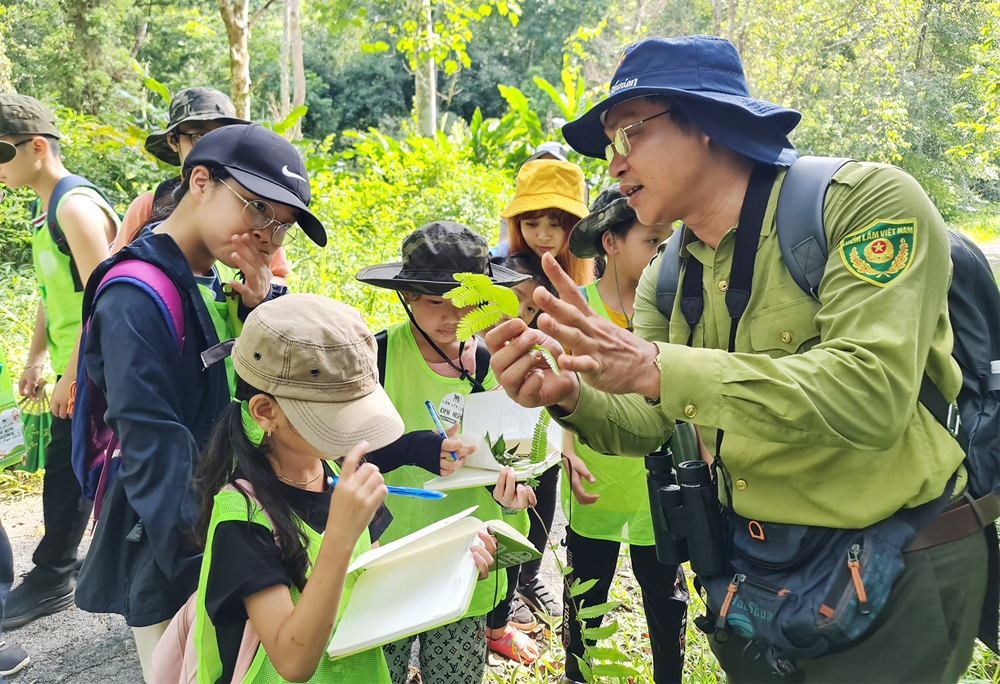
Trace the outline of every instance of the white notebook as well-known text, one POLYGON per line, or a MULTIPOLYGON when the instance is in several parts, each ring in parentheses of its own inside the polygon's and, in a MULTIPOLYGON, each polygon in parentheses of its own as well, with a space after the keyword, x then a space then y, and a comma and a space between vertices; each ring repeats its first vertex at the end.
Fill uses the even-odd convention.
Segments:
POLYGON ((478 540, 477 533, 489 526, 497 536, 498 548, 495 570, 542 557, 526 538, 507 524, 496 520, 485 523, 471 516, 475 506, 362 555, 351 564, 348 571, 362 571, 353 588, 347 605, 327 650, 329 657, 338 658, 389 643, 460 619, 468 609, 478 577, 470 546, 478 540))
MULTIPOLYGON (((494 442, 502 436, 508 449, 515 447, 515 455, 529 454, 535 427, 544 408, 527 409, 517 404, 502 391, 491 391, 466 395, 461 436, 463 445, 477 445, 477 450, 466 459, 465 466, 448 477, 436 477, 425 483, 424 488, 437 491, 441 491, 496 484, 502 466, 495 460, 485 439, 486 435, 494 442)), ((548 443, 545 460, 540 463, 524 465, 516 469, 517 480, 524 480, 542 473, 560 461, 562 448, 563 430, 556 422, 550 421, 547 429, 548 443)))

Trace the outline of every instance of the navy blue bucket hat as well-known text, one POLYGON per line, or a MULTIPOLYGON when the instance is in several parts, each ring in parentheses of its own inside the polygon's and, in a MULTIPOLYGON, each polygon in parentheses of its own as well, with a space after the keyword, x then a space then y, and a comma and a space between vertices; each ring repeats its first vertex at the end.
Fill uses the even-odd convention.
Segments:
POLYGON ((786 137, 800 121, 802 115, 794 110, 750 97, 739 54, 730 42, 718 37, 697 35, 669 39, 653 38, 630 45, 625 51, 611 80, 609 97, 597 104, 578 119, 563 126, 562 132, 567 143, 580 153, 595 158, 605 158, 605 148, 610 142, 604 131, 604 116, 615 105, 635 98, 654 95, 667 96, 674 99, 694 125, 713 141, 757 161, 780 166, 790 166, 799 155, 786 137))

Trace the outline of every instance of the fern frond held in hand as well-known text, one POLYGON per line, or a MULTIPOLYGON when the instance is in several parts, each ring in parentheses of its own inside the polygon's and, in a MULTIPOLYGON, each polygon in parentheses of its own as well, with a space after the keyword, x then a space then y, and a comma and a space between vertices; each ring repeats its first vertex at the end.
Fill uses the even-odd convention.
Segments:
POLYGON ((538 344, 532 345, 532 350, 539 352, 539 353, 546 362, 552 371, 557 375, 561 373, 557 363, 550 351, 538 344))
POLYGON ((457 336, 460 341, 468 341, 478 332, 493 326, 501 320, 502 312, 495 303, 491 302, 477 308, 465 315, 460 321, 457 330, 457 336))
POLYGON ((550 414, 546 410, 542 410, 534 429, 529 458, 531 463, 540 463, 545 459, 548 445, 548 435, 547 431, 551 418, 550 414))

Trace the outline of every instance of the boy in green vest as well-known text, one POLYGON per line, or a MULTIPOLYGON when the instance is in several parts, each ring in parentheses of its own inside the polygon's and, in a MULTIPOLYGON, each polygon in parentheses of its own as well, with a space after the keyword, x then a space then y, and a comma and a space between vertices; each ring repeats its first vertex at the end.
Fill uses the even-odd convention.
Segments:
MULTIPOLYGON (((561 487, 561 502, 567 521, 567 563, 574 569, 571 579, 598 580, 590 590, 577 598, 564 595, 563 643, 566 649, 565 682, 583 682, 578 661, 584 651, 574 601, 591 606, 605 602, 614 577, 621 543, 628 543, 633 573, 640 587, 652 650, 654 682, 681 682, 684 657, 684 640, 688 592, 683 572, 679 567, 661 564, 656 557, 644 461, 598 454, 568 432, 563 455, 566 468, 561 487)), ((607 263, 603 278, 581 288, 592 310, 623 328, 632 329, 633 306, 640 275, 660 245, 672 232, 671 226, 643 226, 615 185, 602 192, 591 207, 591 214, 580 222, 570 235, 569 248, 578 259, 605 256, 607 263)), ((601 618, 586 621, 589 628, 599 627, 601 618)))
POLYGON ((89 520, 92 503, 84 497, 71 465, 71 423, 68 410, 71 382, 76 378, 77 352, 84 288, 93 269, 109 256, 109 247, 119 227, 119 216, 105 198, 94 188, 64 182, 57 197, 58 207, 49 202, 61 180, 71 175, 60 159, 58 139, 62 138, 51 111, 34 97, 0 94, 0 139, 16 146, 15 158, 0 165, 0 180, 10 188, 30 187, 39 197, 33 208, 33 259, 41 296, 27 365, 18 383, 21 396, 33 396, 41 390, 46 351, 58 379, 51 396, 52 424, 44 481, 43 502, 45 533, 33 555, 35 567, 9 597, 3 622, 4 629, 16 628, 40 617, 72 606, 78 564, 77 548, 89 520), (53 211, 57 229, 50 227, 53 211), (59 249, 60 237, 68 248, 59 249))
MULTIPOLYGON (((487 274, 494 284, 511 287, 527 277, 490 263, 488 241, 460 223, 436 221, 414 230, 401 244, 401 261, 364 267, 356 276, 359 282, 396 291, 408 319, 389 327, 384 335, 376 336, 386 367, 381 382, 404 422, 406 432, 431 431, 437 428, 424 402, 431 402, 446 426, 462 422, 466 397, 473 392, 487 391, 497 386, 483 342, 477 337, 467 343, 457 340, 458 321, 474 307, 458 308, 442 295, 456 287, 455 273, 487 274)), ((421 678, 425 684, 478 684, 484 679, 487 644, 527 663, 538 657, 538 648, 531 639, 508 624, 507 611, 491 620, 487 616, 507 592, 507 572, 497 572, 492 580, 478 584, 468 611, 462 620, 418 634, 421 678)), ((379 541, 387 543, 471 506, 480 506, 476 514, 483 519, 501 518, 505 512, 500 506, 515 508, 514 502, 481 486, 449 491, 446 500, 428 502, 420 499, 392 501, 393 522, 379 541)), ((393 684, 403 684, 407 681, 413 636, 383 647, 393 684)), ((420 487, 429 479, 427 471, 414 466, 404 466, 384 475, 387 485, 420 487)), ((510 523, 526 534, 529 525, 526 513, 518 512, 510 523)), ((525 485, 516 485, 520 498, 525 485)))

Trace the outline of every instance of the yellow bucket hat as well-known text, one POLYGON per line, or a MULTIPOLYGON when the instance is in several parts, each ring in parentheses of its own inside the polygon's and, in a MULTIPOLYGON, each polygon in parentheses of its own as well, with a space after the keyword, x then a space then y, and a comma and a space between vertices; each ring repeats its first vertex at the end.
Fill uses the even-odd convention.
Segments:
POLYGON ((581 219, 590 213, 586 203, 586 186, 583 172, 579 166, 569 162, 553 160, 537 160, 526 163, 519 171, 516 180, 516 191, 513 199, 501 213, 501 218, 508 219, 523 213, 550 208, 559 208, 581 219))

